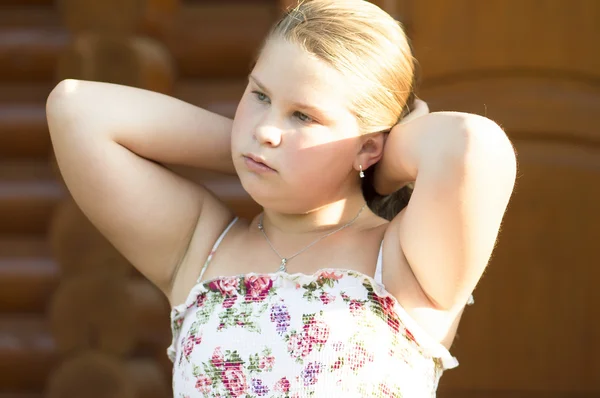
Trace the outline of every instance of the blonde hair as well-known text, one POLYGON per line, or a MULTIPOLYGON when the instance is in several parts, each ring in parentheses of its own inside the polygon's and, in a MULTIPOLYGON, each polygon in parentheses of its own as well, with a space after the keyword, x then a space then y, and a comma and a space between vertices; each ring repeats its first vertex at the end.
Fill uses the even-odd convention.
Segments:
MULTIPOLYGON (((387 132, 403 117, 409 113, 414 103, 415 68, 416 64, 408 39, 399 22, 375 5, 363 0, 301 0, 296 6, 289 9, 275 25, 265 41, 265 45, 272 39, 281 38, 297 45, 343 74, 353 86, 355 95, 351 100, 351 110, 357 119, 361 133, 387 132)), ((409 202, 412 186, 404 188, 391 195, 381 196, 376 193, 372 184, 374 166, 366 170, 362 185, 363 194, 370 208, 380 216, 390 220, 409 202)))
POLYGON ((371 133, 389 130, 405 114, 412 100, 415 63, 408 40, 400 24, 389 15, 374 4, 361 0, 311 0, 299 2, 295 7, 290 8, 269 34, 267 41, 271 38, 282 38, 299 46, 309 53, 324 61, 346 77, 355 89, 356 96, 352 100, 352 110, 363 133, 371 133))

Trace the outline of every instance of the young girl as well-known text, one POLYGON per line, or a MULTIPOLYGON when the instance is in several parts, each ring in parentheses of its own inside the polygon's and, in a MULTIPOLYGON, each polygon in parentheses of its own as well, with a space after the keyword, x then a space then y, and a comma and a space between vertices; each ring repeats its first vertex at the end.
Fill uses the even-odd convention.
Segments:
POLYGON ((503 130, 491 121, 480 116, 445 112, 428 114, 425 103, 413 103, 414 62, 402 28, 386 13, 366 1, 315 0, 304 2, 284 16, 264 42, 233 121, 168 97, 139 89, 95 82, 63 81, 52 91, 47 104, 48 123, 58 162, 70 192, 89 218, 133 264, 164 292, 172 305, 173 343, 167 352, 174 363, 173 384, 175 397, 366 397, 434 397, 441 372, 458 364, 449 352, 461 313, 489 261, 515 179, 515 153, 503 130), (177 163, 220 172, 237 173, 246 192, 265 209, 253 220, 239 220, 216 196, 161 166, 177 163), (415 184, 407 206, 407 185, 415 184))

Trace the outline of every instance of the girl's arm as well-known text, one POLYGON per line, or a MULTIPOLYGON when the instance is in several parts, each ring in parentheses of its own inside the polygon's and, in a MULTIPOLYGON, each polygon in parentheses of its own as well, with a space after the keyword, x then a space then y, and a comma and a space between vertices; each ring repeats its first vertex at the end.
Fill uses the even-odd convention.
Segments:
POLYGON ((143 273, 169 296, 177 270, 183 264, 191 244, 202 254, 208 254, 210 247, 231 216, 230 212, 214 197, 203 188, 180 177, 159 163, 179 164, 222 172, 234 173, 230 152, 230 134, 232 121, 228 119, 170 97, 149 91, 107 83, 67 80, 58 84, 49 97, 47 103, 47 117, 53 146, 61 173, 72 196, 94 225, 143 273))
POLYGON ((390 224, 393 235, 398 237, 400 254, 406 258, 422 290, 436 309, 449 310, 464 306, 480 278, 490 258, 516 178, 516 161, 514 149, 502 129, 492 121, 480 116, 462 113, 440 112, 426 115, 394 127, 387 138, 383 157, 377 168, 375 183, 379 193, 389 193, 409 182, 415 182, 414 190, 408 206, 390 224))

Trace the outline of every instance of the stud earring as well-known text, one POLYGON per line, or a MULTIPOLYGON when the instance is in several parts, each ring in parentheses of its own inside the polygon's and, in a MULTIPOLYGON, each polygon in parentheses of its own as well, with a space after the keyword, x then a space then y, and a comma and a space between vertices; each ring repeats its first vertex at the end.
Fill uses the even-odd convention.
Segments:
POLYGON ((364 171, 363 173, 362 165, 359 165, 359 176, 360 178, 364 178, 365 176, 364 171))

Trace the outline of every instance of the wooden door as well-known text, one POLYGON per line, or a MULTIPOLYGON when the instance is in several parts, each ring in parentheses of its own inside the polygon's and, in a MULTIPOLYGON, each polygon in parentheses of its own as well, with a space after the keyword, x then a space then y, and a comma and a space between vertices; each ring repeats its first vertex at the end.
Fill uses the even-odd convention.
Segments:
POLYGON ((571 397, 600 395, 600 318, 598 285, 600 281, 598 246, 600 239, 600 110, 600 2, 589 0, 566 1, 468 0, 421 0, 402 2, 403 18, 408 27, 423 74, 423 84, 419 94, 436 110, 460 110, 486 115, 505 128, 518 151, 519 171, 515 192, 504 222, 498 246, 488 269, 475 293, 476 305, 467 309, 453 349, 462 366, 442 377, 440 396, 480 397, 571 397))

